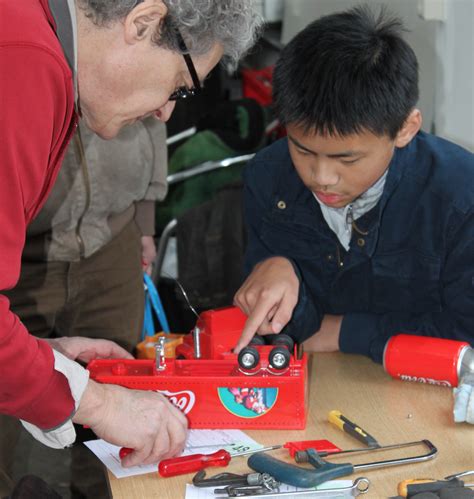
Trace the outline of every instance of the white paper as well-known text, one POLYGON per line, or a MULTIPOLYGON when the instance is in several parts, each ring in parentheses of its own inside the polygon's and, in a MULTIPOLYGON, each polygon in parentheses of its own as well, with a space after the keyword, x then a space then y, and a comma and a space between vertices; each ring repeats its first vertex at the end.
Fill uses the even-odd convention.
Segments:
MULTIPOLYGON (((324 483, 314 489, 307 489, 295 487, 290 485, 282 484, 279 488, 279 492, 294 492, 308 490, 327 490, 346 487, 351 487, 354 483, 350 480, 333 480, 324 483)), ((205 488, 195 487, 194 485, 186 484, 186 492, 185 499, 216 499, 216 497, 227 497, 225 496, 215 496, 214 491, 215 487, 205 488)), ((326 498, 330 497, 339 498, 347 497, 348 498, 353 496, 350 492, 344 493, 335 492, 333 496, 325 496, 326 498)), ((302 499, 306 496, 300 496, 297 495, 293 496, 284 496, 284 499, 302 499)), ((314 495, 314 499, 317 499, 318 495, 314 495)), ((311 498, 311 494, 305 497, 311 498)), ((272 494, 267 496, 271 498, 272 494)), ((264 494, 262 498, 266 497, 264 494)))
MULTIPOLYGON (((243 432, 239 430, 189 430, 188 437, 183 455, 199 453, 212 453, 219 449, 224 448, 231 453, 235 453, 234 447, 245 447, 245 449, 257 449, 263 447, 243 432)), ((142 465, 129 468, 122 468, 119 456, 120 447, 108 443, 101 439, 83 442, 102 462, 117 478, 121 478, 144 474, 157 472, 157 463, 149 465, 142 465)))

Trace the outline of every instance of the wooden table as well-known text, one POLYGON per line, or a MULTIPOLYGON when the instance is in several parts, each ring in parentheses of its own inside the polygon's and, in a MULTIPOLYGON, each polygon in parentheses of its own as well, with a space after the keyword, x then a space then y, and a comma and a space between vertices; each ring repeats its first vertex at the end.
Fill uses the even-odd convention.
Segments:
MULTIPOLYGON (((452 414, 453 396, 450 388, 404 382, 390 378, 379 365, 364 357, 339 353, 335 354, 313 354, 310 374, 310 407, 307 428, 303 431, 247 431, 249 435, 260 443, 268 445, 281 443, 292 440, 317 439, 325 438, 346 449, 360 446, 359 442, 326 421, 330 410, 337 409, 374 436, 383 445, 426 439, 431 440, 439 450, 438 456, 433 460, 423 463, 358 472, 350 478, 365 476, 371 480, 370 491, 362 497, 378 499, 396 495, 396 487, 398 482, 411 477, 433 477, 437 478, 474 468, 474 426, 467 424, 454 424, 452 414)), ((157 498, 164 499, 174 499, 185 498, 185 484, 190 482, 192 474, 163 480, 156 473, 118 480, 108 472, 108 478, 113 499, 157 498)), ((349 461, 355 464, 424 453, 424 448, 414 448, 364 453, 356 458, 353 454, 349 461)), ((243 458, 232 461, 225 471, 240 473, 248 471, 243 458)), ((277 450, 272 455, 279 458, 286 455, 286 450, 277 450)), ((220 468, 209 471, 211 475, 225 470, 220 468)), ((340 462, 349 462, 347 457, 339 456, 340 462)))

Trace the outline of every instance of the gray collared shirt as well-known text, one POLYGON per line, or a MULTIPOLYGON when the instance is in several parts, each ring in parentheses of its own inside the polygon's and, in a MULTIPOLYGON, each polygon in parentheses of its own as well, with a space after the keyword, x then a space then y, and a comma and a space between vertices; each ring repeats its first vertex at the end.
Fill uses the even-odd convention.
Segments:
POLYGON ((350 242, 352 235, 352 221, 356 220, 369 211, 376 205, 382 195, 388 171, 388 168, 381 177, 366 191, 351 203, 341 208, 333 208, 326 205, 322 202, 313 194, 320 206, 324 218, 327 224, 336 235, 342 246, 348 251, 350 246, 350 242))

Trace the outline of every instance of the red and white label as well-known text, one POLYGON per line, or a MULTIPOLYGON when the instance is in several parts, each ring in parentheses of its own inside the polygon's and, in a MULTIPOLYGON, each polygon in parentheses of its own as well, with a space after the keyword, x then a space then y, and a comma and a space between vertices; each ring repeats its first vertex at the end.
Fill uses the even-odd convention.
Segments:
POLYGON ((187 391, 171 392, 167 390, 158 391, 169 399, 171 403, 181 410, 184 414, 188 414, 192 409, 195 403, 195 394, 191 391, 187 391))
POLYGON ((452 386, 450 382, 447 380, 438 380, 426 377, 411 376, 409 375, 401 374, 400 373, 399 378, 404 381, 411 381, 428 384, 433 385, 443 386, 450 387, 452 386))

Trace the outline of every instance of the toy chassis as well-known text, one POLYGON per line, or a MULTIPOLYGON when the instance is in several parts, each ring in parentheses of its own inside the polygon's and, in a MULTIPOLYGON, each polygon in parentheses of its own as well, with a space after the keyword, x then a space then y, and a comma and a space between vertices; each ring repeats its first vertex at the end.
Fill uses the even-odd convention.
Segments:
POLYGON ((289 429, 302 429, 306 426, 308 362, 306 354, 298 355, 298 349, 282 341, 272 345, 263 344, 251 345, 238 356, 231 351, 237 342, 247 317, 235 306, 222 309, 207 311, 201 314, 193 330, 176 349, 176 358, 164 358, 164 337, 157 346, 156 360, 94 360, 88 366, 91 378, 97 382, 115 384, 134 389, 159 391, 166 396, 187 415, 190 428, 289 429))

